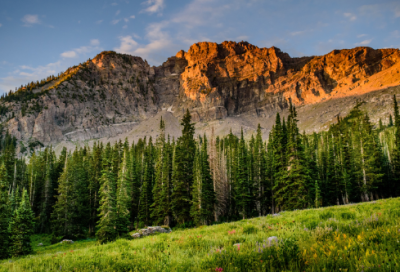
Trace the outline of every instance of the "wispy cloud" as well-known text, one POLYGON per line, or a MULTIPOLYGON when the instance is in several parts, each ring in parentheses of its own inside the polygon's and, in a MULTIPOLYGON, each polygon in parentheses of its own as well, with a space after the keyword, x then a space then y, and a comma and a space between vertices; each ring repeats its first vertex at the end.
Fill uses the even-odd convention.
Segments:
POLYGON ((291 36, 296 36, 301 35, 307 32, 306 30, 302 31, 297 31, 289 33, 291 36))
POLYGON ((135 19, 135 15, 132 15, 128 18, 132 19, 135 19))
POLYGON ((111 24, 115 25, 119 23, 120 21, 120 19, 115 19, 117 20, 113 20, 112 19, 111 24))
POLYGON ((73 58, 77 57, 77 53, 74 51, 65 51, 67 52, 63 52, 61 55, 61 57, 66 58, 73 58))
POLYGON ((151 14, 154 13, 160 13, 165 7, 164 0, 148 0, 142 3, 149 6, 141 11, 142 12, 147 12, 151 14))
POLYGON ((92 39, 89 46, 82 46, 78 48, 61 53, 60 57, 61 56, 63 58, 74 58, 78 57, 78 55, 82 54, 86 54, 92 52, 101 51, 102 49, 100 46, 99 48, 100 42, 98 39, 92 39))
POLYGON ((38 15, 34 15, 29 14, 25 15, 22 19, 21 18, 22 22, 24 22, 24 26, 28 26, 26 27, 32 26, 36 24, 40 24, 42 22, 39 19, 38 15))
POLYGON ((96 21, 96 24, 100 24, 104 21, 103 20, 100 20, 96 21))
POLYGON ((97 39, 92 39, 90 42, 91 45, 94 46, 98 46, 100 43, 101 42, 97 39))
POLYGON ((398 30, 394 30, 396 31, 391 32, 391 37, 389 38, 399 39, 400 37, 400 31, 398 30))
POLYGON ((116 16, 120 14, 121 11, 119 10, 117 10, 115 14, 116 16))
POLYGON ((396 18, 400 17, 400 5, 398 5, 395 9, 394 11, 395 15, 396 18))
POLYGON ((236 40, 241 41, 245 41, 249 39, 250 38, 246 35, 243 35, 236 37, 236 40))
POLYGON ((54 75, 61 71, 62 65, 60 61, 52 63, 42 66, 33 67, 26 65, 22 65, 17 69, 12 72, 7 76, 0 79, 0 90, 4 92, 9 90, 13 90, 16 86, 20 86, 22 82, 25 84, 29 82, 39 80, 47 77, 52 74, 54 75))
POLYGON ((357 38, 361 38, 367 36, 367 34, 361 34, 357 35, 357 38))
POLYGON ((366 46, 370 44, 372 40, 373 39, 370 39, 362 41, 358 43, 353 44, 356 46, 366 46))
POLYGON ((155 23, 149 25, 146 30, 146 37, 150 42, 147 44, 140 44, 129 35, 119 37, 120 41, 120 46, 113 49, 120 53, 130 54, 133 55, 140 56, 146 59, 155 64, 159 64, 165 60, 165 56, 161 55, 172 50, 176 50, 173 44, 172 40, 168 34, 164 29, 166 25, 165 22, 155 23))
POLYGON ((2 24, 0 22, 0 27, 2 27, 2 24))
POLYGON ((352 13, 343 13, 343 16, 351 21, 355 21, 357 19, 356 15, 355 15, 352 13))
POLYGON ((115 3, 115 2, 110 5, 115 6, 119 4, 117 3, 115 3))

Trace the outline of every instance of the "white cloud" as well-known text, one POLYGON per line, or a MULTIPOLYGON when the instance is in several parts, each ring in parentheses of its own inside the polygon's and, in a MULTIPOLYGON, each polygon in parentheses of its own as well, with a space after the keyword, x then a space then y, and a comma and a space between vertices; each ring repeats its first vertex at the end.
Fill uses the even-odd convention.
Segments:
POLYGON ((389 38, 393 38, 398 39, 400 38, 400 31, 398 30, 394 30, 396 31, 391 32, 391 37, 389 38))
POLYGON ((132 15, 128 18, 132 19, 135 19, 135 15, 132 15))
POLYGON ((358 37, 356 38, 361 38, 367 36, 367 34, 361 34, 356 36, 358 37))
POLYGON ((238 41, 243 41, 241 40, 245 41, 249 39, 249 37, 245 35, 240 36, 236 37, 237 42, 238 41))
POLYGON ((98 39, 92 39, 90 42, 90 46, 82 46, 78 48, 64 52, 61 55, 61 57, 66 58, 74 58, 78 56, 80 54, 85 54, 97 51, 101 51, 102 49, 100 46, 99 48, 100 42, 98 39))
POLYGON ((353 44, 356 46, 366 46, 370 44, 372 40, 373 39, 368 39, 370 40, 365 40, 358 43, 353 44))
POLYGON ((121 11, 119 10, 118 9, 115 15, 119 15, 121 11))
POLYGON ((32 15, 29 14, 25 15, 21 20, 26 24, 23 26, 31 26, 35 24, 39 24, 40 22, 39 17, 38 19, 38 15, 32 15))
POLYGON ((351 21, 355 21, 357 19, 356 15, 355 15, 352 13, 343 13, 343 16, 347 18, 351 21))
POLYGON ((395 11, 395 16, 396 18, 400 17, 400 5, 396 7, 394 13, 395 11))
POLYGON ((162 22, 158 23, 154 23, 149 25, 146 30, 146 37, 149 41, 149 44, 140 44, 133 39, 131 35, 119 37, 121 43, 119 47, 113 49, 117 52, 139 56, 151 62, 151 63, 158 64, 162 63, 167 58, 162 54, 166 54, 166 52, 170 52, 173 50, 177 50, 174 46, 171 39, 168 34, 162 29, 167 26, 167 22, 162 22))
POLYGON ((10 90, 14 90, 16 86, 21 86, 21 84, 25 84, 29 82, 34 81, 40 80, 49 76, 50 75, 55 75, 61 71, 62 66, 60 61, 54 63, 50 63, 44 66, 31 67, 26 65, 23 65, 18 68, 21 68, 12 72, 6 77, 0 78, 0 90, 4 92, 8 92, 10 90))
POLYGON ((100 20, 96 21, 96 24, 100 24, 104 21, 103 20, 100 20))
POLYGON ((111 24, 115 25, 119 23, 121 21, 118 19, 111 21, 111 24))
POLYGON ((125 25, 121 28, 125 29, 129 26, 125 25))
POLYGON ((61 55, 61 57, 66 58, 73 58, 77 57, 77 55, 75 51, 65 51, 67 52, 63 52, 61 55))
POLYGON ((110 4, 113 6, 119 5, 118 4, 114 2, 115 3, 110 4))
POLYGON ((140 12, 147 12, 153 14, 151 13, 161 12, 164 8, 165 7, 164 0, 148 0, 143 3, 149 6, 145 9, 140 12))
POLYGON ((2 24, 0 22, 0 27, 2 27, 2 24))
POLYGON ((128 35, 129 36, 125 36, 119 37, 121 43, 119 48, 114 48, 117 52, 121 53, 130 54, 136 50, 138 46, 138 43, 134 40, 133 40, 132 36, 128 35))
POLYGON ((94 46, 98 46, 100 43, 98 39, 92 39, 90 42, 91 45, 94 46))
POLYGON ((307 32, 308 31, 297 31, 295 32, 288 33, 292 36, 296 36, 301 35, 307 32))

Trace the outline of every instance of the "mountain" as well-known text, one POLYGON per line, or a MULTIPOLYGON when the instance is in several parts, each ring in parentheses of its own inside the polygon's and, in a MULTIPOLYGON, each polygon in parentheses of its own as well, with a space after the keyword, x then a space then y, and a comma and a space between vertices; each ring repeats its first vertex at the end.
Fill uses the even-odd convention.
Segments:
POLYGON ((308 132, 324 129, 339 115, 344 115, 359 101, 367 102, 365 109, 372 113, 372 121, 387 120, 391 107, 391 95, 400 93, 400 49, 374 49, 367 47, 358 47, 353 49, 335 50, 323 56, 293 58, 276 47, 260 48, 245 42, 225 42, 221 44, 206 42, 193 44, 187 52, 182 50, 158 67, 151 66, 142 58, 108 51, 100 53, 96 57, 69 69, 57 77, 52 76, 42 82, 30 83, 7 95, 0 100, 1 121, 3 128, 15 136, 22 146, 32 147, 51 144, 58 147, 85 144, 94 139, 108 141, 128 137, 131 141, 144 136, 157 136, 160 116, 167 120, 167 133, 176 137, 180 134, 180 118, 188 108, 191 112, 198 133, 208 132, 215 126, 217 136, 233 131, 238 134, 242 126, 247 135, 251 134, 260 122, 265 137, 267 137, 276 113, 281 112, 285 115, 289 99, 298 107, 300 127, 308 132))

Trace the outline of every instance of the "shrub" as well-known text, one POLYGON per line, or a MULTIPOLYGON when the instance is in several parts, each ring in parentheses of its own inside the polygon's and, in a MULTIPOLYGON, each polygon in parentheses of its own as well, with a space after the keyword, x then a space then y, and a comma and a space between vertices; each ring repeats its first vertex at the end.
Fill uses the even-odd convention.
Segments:
POLYGON ((248 224, 244 226, 243 229, 243 233, 248 234, 250 234, 257 233, 258 229, 253 225, 252 224, 248 224))

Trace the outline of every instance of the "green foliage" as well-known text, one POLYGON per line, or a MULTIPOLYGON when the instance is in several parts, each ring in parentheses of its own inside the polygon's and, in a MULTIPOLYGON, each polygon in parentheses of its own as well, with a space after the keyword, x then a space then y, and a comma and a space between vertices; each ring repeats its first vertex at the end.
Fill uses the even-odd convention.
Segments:
POLYGON ((9 253, 10 240, 9 223, 10 225, 11 214, 10 203, 8 195, 8 182, 6 169, 3 163, 0 167, 0 260, 8 257, 10 252, 9 253))
MULTIPOLYGON (((306 230, 301 222, 308 218, 313 218, 326 212, 324 208, 286 212, 277 217, 267 216, 229 223, 183 230, 175 230, 171 233, 131 240, 119 239, 114 242, 103 245, 96 245, 94 241, 88 240, 79 241, 72 244, 59 244, 49 245, 47 236, 33 236, 35 244, 42 242, 44 247, 34 247, 36 257, 15 259, 11 262, 5 261, 0 263, 0 271, 35 271, 39 268, 43 271, 55 271, 60 269, 68 271, 189 271, 213 271, 217 268, 221 268, 225 271, 341 271, 360 271, 368 267, 375 271, 396 271, 400 263, 398 248, 400 217, 391 215, 388 211, 396 209, 400 204, 400 199, 394 199, 351 205, 345 208, 354 211, 355 218, 350 220, 334 219, 320 220, 319 226, 312 230, 306 230), (249 225, 260 230, 264 226, 263 231, 247 231, 249 225), (268 237, 277 237, 277 241, 268 242, 268 237)), ((343 206, 325 208, 332 213, 339 214, 345 210, 343 206)))
POLYGON ((23 192, 21 204, 15 213, 9 227, 11 236, 10 243, 11 241, 10 252, 13 257, 15 257, 29 254, 32 252, 32 248, 30 238, 34 231, 34 221, 33 223, 34 215, 30 206, 28 194, 25 189, 23 192))

